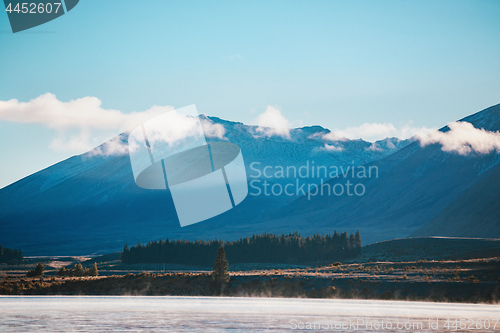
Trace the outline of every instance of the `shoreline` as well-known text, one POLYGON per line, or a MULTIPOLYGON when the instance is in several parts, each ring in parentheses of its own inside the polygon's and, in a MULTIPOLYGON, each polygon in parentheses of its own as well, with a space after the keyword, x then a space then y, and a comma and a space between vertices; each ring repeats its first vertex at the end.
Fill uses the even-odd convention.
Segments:
POLYGON ((229 283, 224 286, 222 293, 218 294, 212 284, 210 274, 202 273, 170 273, 162 274, 148 273, 130 274, 120 276, 58 278, 54 277, 34 278, 3 278, 0 282, 0 296, 156 296, 179 297, 223 297, 266 298, 367 300, 410 301, 440 303, 497 304, 500 300, 500 282, 438 281, 434 282, 398 280, 387 281, 373 280, 363 280, 356 278, 345 278, 335 279, 318 276, 293 276, 260 274, 232 275, 229 283))
POLYGON ((300 297, 262 296, 234 296, 222 295, 218 296, 192 295, 103 295, 85 295, 75 294, 59 295, 37 294, 0 295, 0 299, 19 298, 74 298, 90 298, 128 298, 137 299, 141 298, 162 299, 206 299, 231 300, 238 299, 245 300, 252 299, 256 301, 260 299, 273 300, 283 300, 318 301, 366 302, 367 303, 371 302, 396 303, 421 303, 437 305, 455 304, 487 306, 495 307, 500 305, 500 300, 495 303, 485 303, 479 302, 475 303, 467 302, 451 302, 441 301, 419 300, 387 299, 340 298, 304 298, 300 297))

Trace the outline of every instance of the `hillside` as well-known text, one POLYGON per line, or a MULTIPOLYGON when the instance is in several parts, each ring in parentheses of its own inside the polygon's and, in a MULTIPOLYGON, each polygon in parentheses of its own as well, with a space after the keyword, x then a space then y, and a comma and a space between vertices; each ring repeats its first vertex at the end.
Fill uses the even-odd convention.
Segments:
MULTIPOLYGON (((181 228, 168 190, 144 190, 135 185, 128 155, 103 156, 96 153, 106 147, 108 142, 87 153, 73 157, 27 177, 0 190, 0 242, 3 246, 19 248, 27 255, 84 255, 121 250, 126 243, 131 245, 161 239, 212 239, 233 240, 259 233, 285 234, 296 231, 305 236, 321 233, 332 233, 336 230, 360 231, 365 244, 415 235, 426 235, 500 238, 495 200, 500 160, 498 153, 460 155, 453 152, 444 152, 438 144, 421 147, 418 141, 389 138, 373 143, 342 138, 327 140, 324 136, 331 132, 319 126, 291 129, 289 137, 262 136, 256 127, 212 117, 209 120, 225 128, 224 140, 236 143, 241 147, 249 181, 258 180, 260 189, 264 187, 262 181, 267 181, 270 185, 305 184, 318 184, 322 179, 317 177, 300 178, 293 175, 264 177, 262 171, 267 165, 274 171, 278 166, 297 168, 308 165, 345 168, 361 166, 377 168, 377 178, 353 178, 351 172, 327 182, 330 186, 348 181, 365 185, 365 192, 363 196, 307 195, 294 194, 266 195, 262 190, 259 196, 250 185, 248 197, 239 205, 223 214, 197 224, 181 228)), ((490 131, 500 131, 500 104, 460 120, 490 131)), ((113 139, 127 142, 127 132, 113 139)), ((448 127, 443 127, 441 131, 449 131, 448 127)))
POLYGON ((500 235, 500 169, 497 169, 488 177, 473 185, 450 204, 434 219, 429 223, 413 234, 414 237, 425 236, 460 236, 467 235, 470 237, 483 237, 490 235, 493 237, 500 235))
MULTIPOLYGON (((369 243, 398 238, 406 237, 416 232, 435 218, 449 205, 473 185, 487 178, 500 168, 499 153, 459 155, 453 152, 444 152, 438 143, 421 148, 419 142, 414 142, 395 153, 367 165, 378 167, 380 177, 368 179, 353 179, 349 176, 345 179, 333 179, 329 182, 332 186, 336 183, 347 180, 364 184, 367 192, 362 196, 326 196, 302 197, 280 209, 265 222, 275 227, 298 224, 302 221, 307 221, 322 230, 327 228, 352 231, 358 229, 364 237, 364 242, 369 243)), ((500 104, 460 120, 469 122, 477 128, 483 128, 490 131, 500 131, 500 104)), ((475 236, 500 238, 498 231, 498 220, 490 220, 476 230, 475 236)), ((498 191, 491 187, 484 190, 479 197, 485 200, 478 207, 488 207, 488 211, 496 212, 499 206, 486 198, 498 191)), ((468 206, 471 210, 470 218, 476 218, 474 202, 468 206)), ((466 229, 452 235, 464 237, 470 237, 466 229)), ((441 131, 448 131, 448 127, 442 127, 441 131)), ((439 229, 433 235, 441 235, 439 229)))
POLYGON ((484 239, 462 238, 434 237, 423 237, 419 238, 411 238, 390 240, 371 244, 362 248, 362 254, 364 259, 372 261, 417 261, 428 260, 426 261, 464 260, 484 258, 500 257, 500 239, 484 239))
MULTIPOLYGON (((158 239, 235 239, 266 231, 266 228, 254 228, 254 221, 259 220, 262 215, 295 199, 286 195, 276 196, 249 196, 236 208, 209 220, 184 228, 180 227, 169 191, 145 190, 135 184, 128 155, 103 156, 96 153, 106 148, 108 142, 87 153, 72 157, 20 180, 0 190, 0 245, 21 248, 26 255, 47 255, 54 254, 85 255, 100 251, 107 252, 121 250, 125 243, 133 244, 158 239)), ((409 143, 395 138, 383 140, 376 143, 378 149, 369 149, 373 144, 360 140, 340 140, 336 143, 341 150, 333 152, 324 149, 323 135, 329 133, 327 129, 317 126, 292 129, 289 138, 259 136, 255 127, 211 117, 212 121, 225 127, 225 138, 241 147, 249 178, 256 175, 248 166, 253 162, 260 162, 260 168, 279 165, 300 167, 308 161, 317 165, 359 165, 384 157, 409 143)), ((127 132, 109 141, 127 141, 127 132)), ((286 179, 268 179, 272 182, 287 181, 286 179)), ((305 182, 317 182, 319 179, 309 178, 305 182)), ((309 233, 317 232, 315 228, 310 228, 309 233)))

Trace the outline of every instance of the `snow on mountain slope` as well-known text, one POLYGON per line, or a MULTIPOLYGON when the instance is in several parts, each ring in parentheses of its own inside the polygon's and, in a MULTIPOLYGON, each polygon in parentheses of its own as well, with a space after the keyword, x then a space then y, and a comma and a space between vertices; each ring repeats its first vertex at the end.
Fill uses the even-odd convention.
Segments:
MULTIPOLYGON (((225 121, 215 117, 209 118, 216 123, 222 124, 226 130, 226 138, 231 142, 238 144, 242 150, 246 165, 249 166, 252 162, 257 161, 266 166, 275 166, 279 165, 286 166, 294 165, 298 167, 305 164, 307 160, 315 161, 316 165, 362 165, 386 156, 413 142, 413 139, 403 140, 396 138, 388 138, 372 143, 361 140, 349 140, 344 138, 334 141, 325 141, 322 136, 331 132, 320 126, 315 126, 292 129, 290 133, 290 139, 277 136, 267 137, 259 135, 257 131, 257 126, 248 126, 241 123, 236 123, 225 121), (324 145, 335 146, 337 150, 328 150, 324 145)), ((222 141, 213 139, 207 141, 222 141)))
MULTIPOLYGON (((180 228, 171 197, 168 191, 147 190, 139 188, 134 181, 128 155, 99 156, 96 152, 102 150, 101 146, 88 153, 72 157, 20 180, 0 190, 0 245, 22 249, 25 254, 47 255, 52 254, 87 254, 99 251, 115 251, 121 249, 125 243, 132 244, 163 238, 193 239, 210 238, 233 239, 246 236, 255 232, 265 232, 268 228, 255 228, 256 224, 265 214, 282 206, 295 198, 287 196, 249 196, 237 207, 212 219, 184 228, 180 228)), ((361 140, 339 140, 327 143, 338 147, 336 151, 327 150, 322 135, 330 132, 319 126, 306 127, 291 130, 289 139, 274 136, 268 137, 259 136, 255 127, 211 117, 211 121, 224 126, 227 139, 241 147, 248 175, 252 176, 251 163, 259 162, 260 171, 266 166, 294 166, 299 167, 308 161, 317 165, 361 165, 386 156, 409 144, 410 140, 401 141, 395 138, 389 138, 372 144, 361 140)), ((113 139, 127 142, 127 132, 113 139)), ((283 179, 269 179, 270 182, 283 182, 283 179)), ((305 182, 317 182, 319 179, 306 179, 305 182)), ((309 232, 317 232, 313 227, 309 232)))

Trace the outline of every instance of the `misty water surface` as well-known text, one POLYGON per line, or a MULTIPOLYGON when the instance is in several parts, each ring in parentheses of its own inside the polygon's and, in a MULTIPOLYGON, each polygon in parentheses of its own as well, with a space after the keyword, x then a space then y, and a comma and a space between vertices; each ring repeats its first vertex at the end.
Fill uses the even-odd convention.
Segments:
POLYGON ((457 332, 454 328, 445 328, 446 320, 451 318, 450 325, 456 319, 478 332, 500 332, 500 322, 494 330, 495 320, 500 318, 500 306, 496 305, 387 301, 262 298, 171 297, 97 297, 89 296, 79 297, 57 296, 27 297, 16 296, 12 297, 0 297, 0 332, 115 332, 211 332, 228 331, 251 332, 326 331, 371 332, 457 332), (429 322, 435 326, 429 329, 429 322), (489 323, 490 329, 484 328, 489 323))

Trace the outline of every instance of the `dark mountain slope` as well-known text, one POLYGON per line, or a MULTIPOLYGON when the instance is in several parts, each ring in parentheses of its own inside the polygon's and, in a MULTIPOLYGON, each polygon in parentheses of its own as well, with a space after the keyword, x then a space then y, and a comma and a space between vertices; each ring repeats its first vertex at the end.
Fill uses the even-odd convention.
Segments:
MULTIPOLYGON (((183 228, 179 224, 170 193, 163 191, 141 189, 135 184, 128 155, 96 156, 96 149, 88 153, 70 158, 18 181, 0 190, 0 245, 21 248, 26 255, 48 255, 55 254, 82 255, 100 251, 112 251, 121 250, 125 243, 132 244, 158 239, 235 239, 250 235, 255 232, 265 232, 267 228, 255 227, 253 223, 264 213, 290 202, 293 198, 284 195, 276 197, 249 196, 237 207, 212 219, 183 228)), ((228 139, 241 147, 248 174, 252 175, 248 165, 256 161, 261 163, 261 169, 267 165, 289 165, 300 166, 307 160, 315 161, 317 165, 339 164, 344 165, 354 163, 359 165, 387 155, 410 142, 393 138, 380 141, 379 150, 367 149, 373 144, 360 140, 344 140, 337 143, 343 151, 333 153, 322 149, 324 145, 321 135, 330 131, 318 126, 291 130, 289 139, 277 137, 263 137, 256 135, 256 127, 227 121, 211 117, 213 122, 223 125, 228 139)), ((123 134, 113 140, 127 141, 127 134, 123 134)), ((307 232, 317 232, 313 227, 307 232)))
MULTIPOLYGON (((370 179, 352 179, 352 177, 331 180, 329 184, 344 183, 349 180, 353 183, 363 183, 366 187, 366 193, 362 196, 314 196, 309 200, 306 195, 279 210, 269 218, 268 225, 296 225, 300 221, 308 221, 320 228, 360 230, 366 243, 409 236, 431 221, 472 185, 488 177, 499 168, 499 153, 481 155, 474 153, 464 156, 451 152, 443 152, 438 144, 421 147, 419 142, 415 142, 385 158, 368 164, 368 166, 376 166, 379 171, 379 177, 370 179)), ((470 122, 477 128, 484 128, 490 131, 500 131, 500 105, 496 105, 461 120, 470 122)), ((500 237, 499 233, 493 234, 482 232, 476 236, 485 237, 500 237)), ((444 127, 440 131, 449 131, 448 127, 444 127)), ((456 236, 467 236, 467 234, 457 234, 456 236)))
POLYGON ((444 236, 489 237, 499 237, 500 233, 500 169, 498 169, 488 177, 473 185, 443 210, 436 218, 412 235, 416 237, 421 236, 433 236, 437 235, 444 236))

